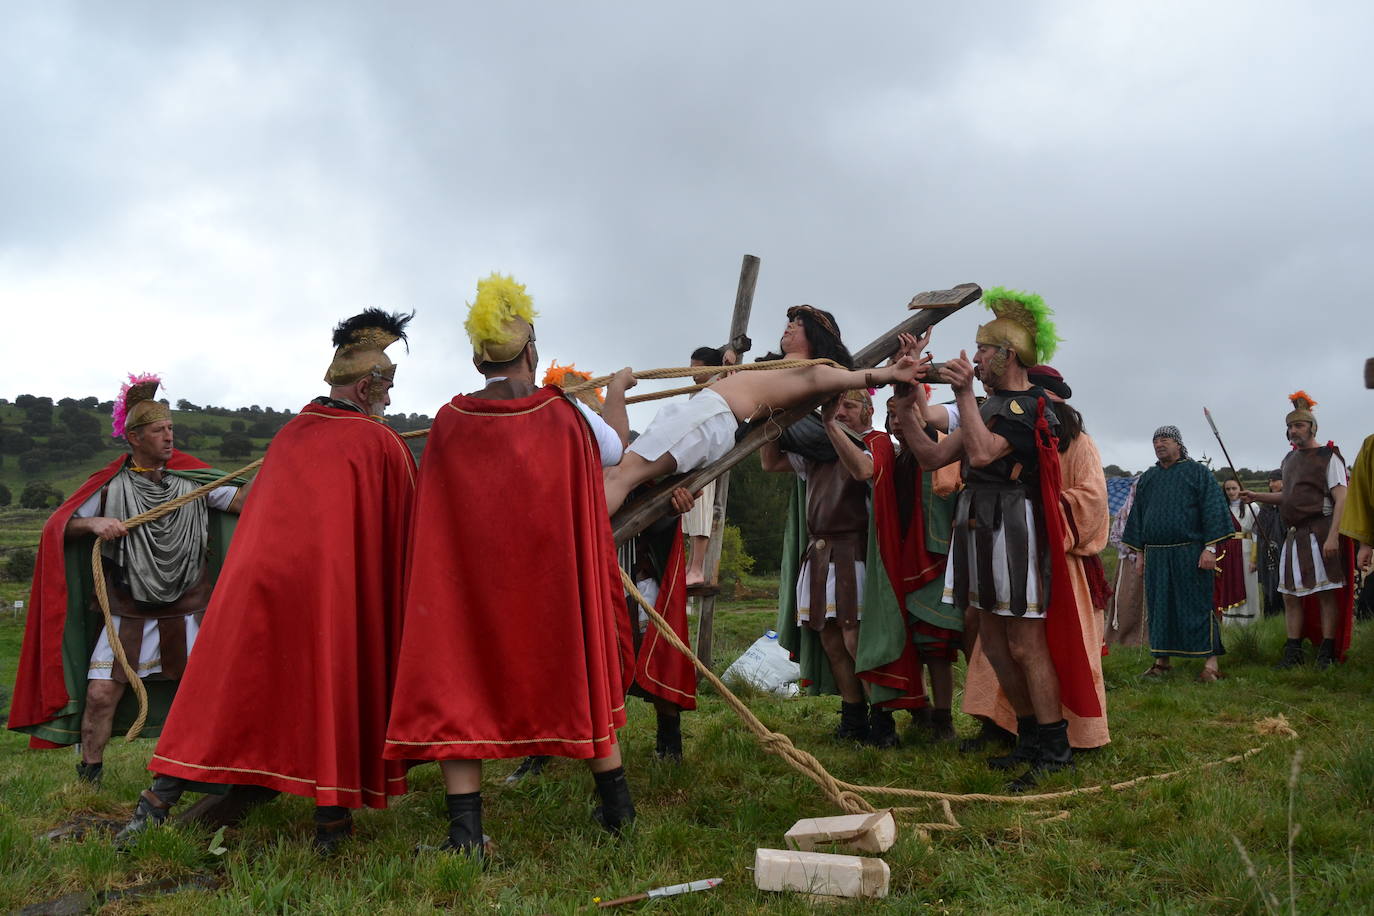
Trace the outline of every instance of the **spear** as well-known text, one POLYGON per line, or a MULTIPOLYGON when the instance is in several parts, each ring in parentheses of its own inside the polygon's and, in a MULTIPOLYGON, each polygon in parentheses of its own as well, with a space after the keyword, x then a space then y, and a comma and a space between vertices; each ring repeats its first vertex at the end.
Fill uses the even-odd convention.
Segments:
POLYGON ((626 903, 649 899, 653 899, 714 888, 723 882, 721 878, 711 878, 692 882, 652 889, 645 892, 615 899, 603 901, 598 898, 596 902, 599 908, 606 908, 620 905, 626 903))
POLYGON ((1242 490, 1244 490, 1244 486, 1241 481, 1236 470, 1236 466, 1230 457, 1227 451, 1218 429, 1208 408, 1204 406, 1204 414, 1211 429, 1220 446, 1229 466, 1232 471, 1233 477, 1242 490))

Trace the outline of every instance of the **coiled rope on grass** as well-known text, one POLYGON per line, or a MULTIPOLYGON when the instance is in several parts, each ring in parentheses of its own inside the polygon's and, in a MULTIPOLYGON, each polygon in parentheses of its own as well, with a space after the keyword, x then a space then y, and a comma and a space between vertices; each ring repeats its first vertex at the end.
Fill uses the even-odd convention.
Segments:
MULTIPOLYGON (((1029 804, 1122 790, 1148 782, 1171 779, 1180 775, 1240 762, 1262 751, 1264 747, 1255 747, 1223 759, 1158 774, 1149 774, 1120 782, 1035 794, 1001 795, 982 793, 949 793, 892 786, 871 786, 855 784, 836 779, 814 755, 796 747, 788 736, 771 730, 714 674, 676 634, 670 625, 641 594, 630 577, 622 569, 621 574, 626 590, 646 613, 669 644, 684 654, 757 738, 764 749, 781 757, 791 766, 816 784, 831 803, 846 813, 868 813, 877 810, 864 796, 891 796, 939 802, 945 821, 913 825, 917 830, 946 831, 961 828, 952 810, 952 803, 985 802, 1004 804, 1029 804)), ((1262 733, 1296 737, 1296 733, 1280 718, 1260 721, 1257 726, 1262 733)), ((894 814, 921 814, 921 808, 893 808, 894 814)), ((1059 820, 1069 816, 1066 810, 1046 818, 1043 822, 1059 820)))

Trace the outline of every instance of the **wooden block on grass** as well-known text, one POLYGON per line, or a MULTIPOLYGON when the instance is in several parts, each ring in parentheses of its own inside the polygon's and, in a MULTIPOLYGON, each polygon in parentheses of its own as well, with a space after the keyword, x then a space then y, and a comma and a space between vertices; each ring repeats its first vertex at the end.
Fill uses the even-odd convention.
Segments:
POLYGON ((896 837, 895 819, 889 809, 871 813, 800 819, 784 836, 789 848, 802 851, 813 851, 819 846, 833 843, 858 852, 882 853, 892 846, 896 837))
POLYGON ((789 891, 828 896, 881 898, 887 895, 890 876, 888 865, 882 859, 790 850, 762 849, 756 850, 755 883, 760 890, 789 891))

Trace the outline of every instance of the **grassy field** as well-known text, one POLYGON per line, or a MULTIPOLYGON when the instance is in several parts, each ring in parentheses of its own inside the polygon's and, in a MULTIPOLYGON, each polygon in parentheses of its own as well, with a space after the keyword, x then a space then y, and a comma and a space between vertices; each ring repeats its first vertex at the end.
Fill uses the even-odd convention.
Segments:
MULTIPOLYGON (((148 742, 113 743, 101 791, 75 784, 72 751, 28 751, 19 735, 5 733, 0 747, 0 911, 77 891, 103 892, 162 879, 210 878, 216 887, 104 905, 104 913, 411 912, 439 907, 459 912, 590 913, 592 900, 709 876, 726 879, 720 889, 654 905, 657 913, 804 913, 815 907, 805 898, 756 892, 750 873, 755 847, 778 847, 795 818, 833 813, 815 787, 754 742, 719 698, 708 694, 684 720, 686 762, 679 767, 653 760, 653 713, 636 701, 622 739, 640 819, 626 839, 613 842, 590 822, 591 779, 582 765, 557 760, 539 781, 506 788, 501 781, 515 762, 490 763, 485 788, 487 826, 500 857, 485 873, 458 859, 413 849, 443 835, 442 790, 435 766, 414 770, 411 793, 387 811, 360 813, 355 841, 338 858, 320 862, 310 850, 310 803, 289 797, 260 809, 224 839, 226 854, 213 855, 208 831, 180 828, 154 832, 126 853, 115 852, 106 837, 50 842, 43 833, 80 815, 123 815, 147 782, 148 742)), ((1243 762, 1112 793, 1033 807, 956 803, 962 829, 925 838, 906 830, 885 857, 893 872, 890 898, 847 906, 857 913, 1265 912, 1259 884, 1287 905, 1289 776, 1296 749, 1305 754, 1292 799, 1299 830, 1291 856, 1299 912, 1367 912, 1374 895, 1374 628, 1359 625, 1350 664, 1329 673, 1270 671, 1283 635, 1274 620, 1229 636, 1228 679, 1214 685, 1196 684, 1189 664, 1159 684, 1137 679, 1149 662, 1142 651, 1116 651, 1106 660, 1113 744, 1081 757, 1076 773, 1055 775, 1050 787, 1084 786, 1177 769, 1263 746, 1263 751, 1243 762), (1256 721, 1282 714, 1297 731, 1297 741, 1256 734, 1256 721), (1258 882, 1247 874, 1231 837, 1241 840, 1257 870, 1258 882), (1068 818, 1042 822, 1062 809, 1068 818)), ((969 792, 999 792, 999 779, 977 760, 915 739, 891 753, 841 746, 828 736, 837 719, 835 699, 753 697, 748 702, 764 721, 819 757, 836 776, 854 782, 969 792)), ((717 616, 718 671, 772 622, 771 599, 725 605, 717 616)), ((22 630, 5 615, 0 621, 0 684, 9 687, 22 630)))

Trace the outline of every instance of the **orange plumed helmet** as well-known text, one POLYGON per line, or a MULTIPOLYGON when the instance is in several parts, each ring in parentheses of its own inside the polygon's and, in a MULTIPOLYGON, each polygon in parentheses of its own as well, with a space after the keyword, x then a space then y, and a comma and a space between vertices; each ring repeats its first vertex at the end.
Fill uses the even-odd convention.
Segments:
POLYGON ((1314 433, 1317 428, 1317 421, 1312 411, 1313 407, 1317 406, 1317 402, 1302 389, 1290 395, 1289 399, 1294 409, 1287 414, 1285 421, 1286 425, 1295 422, 1305 421, 1311 424, 1314 433))

